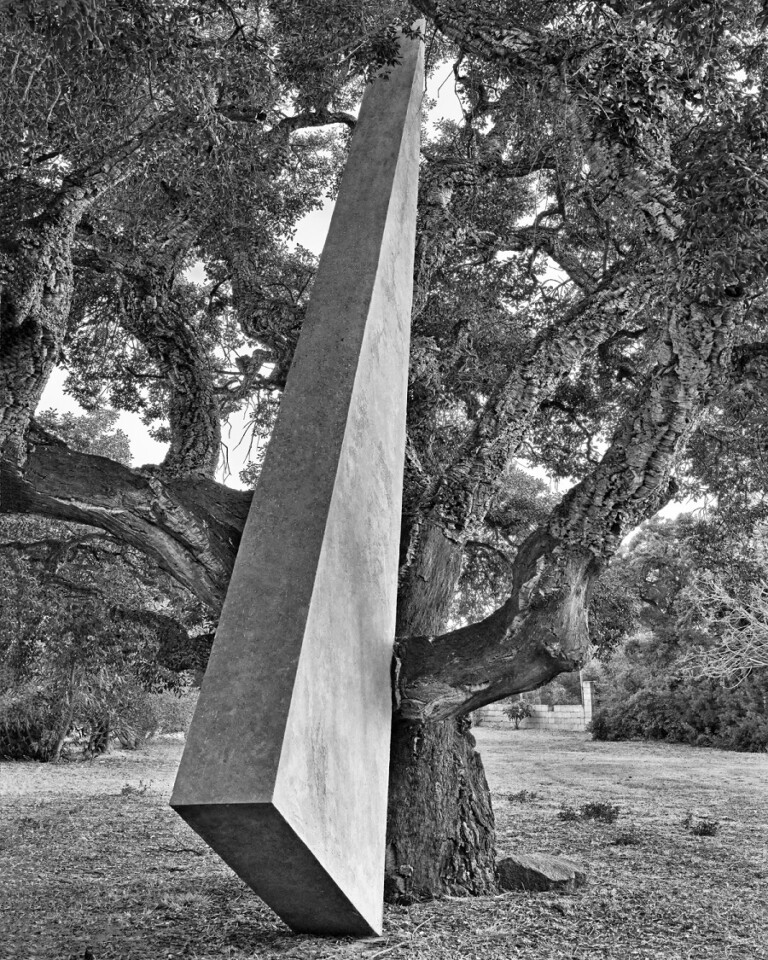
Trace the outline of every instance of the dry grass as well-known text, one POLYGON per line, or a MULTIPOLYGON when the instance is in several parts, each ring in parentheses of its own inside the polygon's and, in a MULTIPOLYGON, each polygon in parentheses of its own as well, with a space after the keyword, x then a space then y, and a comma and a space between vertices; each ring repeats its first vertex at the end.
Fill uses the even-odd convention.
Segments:
POLYGON ((357 942, 294 936, 172 813, 166 803, 181 747, 162 742, 137 755, 118 754, 103 763, 59 765, 0 764, 0 958, 60 960, 93 956, 94 960, 160 960, 186 958, 201 960, 373 958, 575 960, 768 959, 768 757, 660 745, 592 743, 585 735, 478 730, 478 737, 495 797, 501 851, 565 853, 587 865, 589 884, 573 895, 513 894, 469 901, 449 900, 387 910, 384 938, 357 942), (577 812, 592 801, 619 805, 621 815, 611 824, 592 818, 561 819, 557 814, 568 805, 577 812), (715 836, 695 835, 690 823, 718 822, 715 836))

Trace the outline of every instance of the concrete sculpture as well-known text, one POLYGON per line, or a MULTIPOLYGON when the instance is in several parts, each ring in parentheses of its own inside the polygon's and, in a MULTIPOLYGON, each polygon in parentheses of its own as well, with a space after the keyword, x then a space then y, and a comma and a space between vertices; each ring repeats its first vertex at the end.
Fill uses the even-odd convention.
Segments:
POLYGON ((421 107, 423 88, 422 43, 403 38, 401 63, 367 89, 308 311, 242 541, 170 804, 282 918, 298 931, 361 935, 381 932, 391 698, 390 664, 394 632, 421 107))

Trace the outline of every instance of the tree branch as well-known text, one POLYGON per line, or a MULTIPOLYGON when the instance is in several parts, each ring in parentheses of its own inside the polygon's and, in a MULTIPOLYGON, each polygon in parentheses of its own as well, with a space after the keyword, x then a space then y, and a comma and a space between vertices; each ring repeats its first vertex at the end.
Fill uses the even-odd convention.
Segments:
POLYGON ((107 458, 77 453, 36 425, 32 427, 27 460, 22 468, 9 459, 0 460, 0 513, 28 513, 94 526, 150 556, 158 565, 215 611, 219 609, 225 593, 252 493, 233 490, 206 478, 168 480, 155 470, 135 471, 107 458))
POLYGON ((589 652, 587 613, 592 584, 618 547, 624 535, 668 501, 675 488, 670 475, 701 415, 729 373, 730 343, 735 325, 731 308, 690 303, 670 305, 665 336, 657 349, 658 362, 637 398, 634 415, 620 424, 607 451, 593 472, 568 492, 546 523, 523 543, 514 561, 512 590, 505 604, 483 621, 439 636, 406 637, 399 640, 396 653, 399 665, 396 695, 400 712, 406 719, 441 720, 461 715, 506 696, 535 688, 562 672, 581 666, 589 652))

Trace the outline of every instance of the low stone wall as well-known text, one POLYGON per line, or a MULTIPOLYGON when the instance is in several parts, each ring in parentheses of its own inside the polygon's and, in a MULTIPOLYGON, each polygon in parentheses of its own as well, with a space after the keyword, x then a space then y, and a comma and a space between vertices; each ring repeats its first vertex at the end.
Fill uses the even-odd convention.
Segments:
MULTIPOLYGON (((520 730, 529 729, 560 731, 585 731, 592 718, 593 706, 593 682, 585 681, 582 685, 582 705, 544 705, 528 704, 533 716, 520 720, 520 730)), ((505 703, 494 703, 474 712, 481 725, 505 728, 515 725, 504 713, 505 703)))
POLYGON ((534 729, 558 731, 585 731, 587 722, 583 705, 531 705, 532 717, 521 720, 520 729, 534 729))
POLYGON ((497 702, 481 708, 473 713, 474 722, 479 725, 488 726, 507 726, 512 725, 512 721, 509 720, 504 713, 504 703, 497 702))

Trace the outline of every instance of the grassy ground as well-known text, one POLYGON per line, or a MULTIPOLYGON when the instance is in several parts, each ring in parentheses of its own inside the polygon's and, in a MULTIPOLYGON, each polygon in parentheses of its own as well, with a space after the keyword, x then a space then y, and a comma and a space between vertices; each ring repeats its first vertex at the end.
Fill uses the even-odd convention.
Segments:
POLYGON ((511 894, 468 901, 450 900, 386 910, 384 937, 364 942, 294 936, 196 837, 166 805, 181 746, 166 740, 135 754, 118 753, 91 764, 0 764, 0 957, 16 960, 161 960, 183 958, 202 960, 379 958, 573 960, 675 960, 768 959, 768 757, 662 745, 593 743, 586 735, 477 730, 495 800, 501 854, 536 851, 569 855, 588 867, 589 883, 575 894, 511 894), (583 804, 598 801, 621 807, 616 823, 559 816, 567 806, 578 814, 583 804), (718 821, 715 835, 696 836, 683 822, 690 812, 693 824, 718 821))

